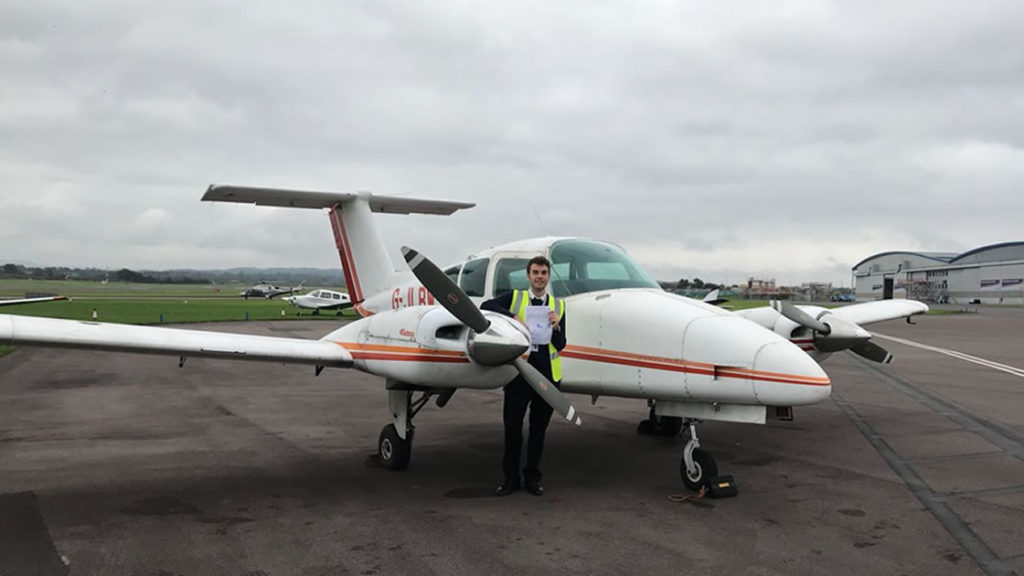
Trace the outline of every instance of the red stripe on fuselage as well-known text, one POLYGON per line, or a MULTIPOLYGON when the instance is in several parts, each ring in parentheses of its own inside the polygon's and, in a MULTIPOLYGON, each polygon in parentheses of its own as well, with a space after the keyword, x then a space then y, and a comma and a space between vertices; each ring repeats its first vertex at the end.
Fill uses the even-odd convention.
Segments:
POLYGON ((567 346, 561 353, 562 357, 605 363, 684 373, 688 373, 713 376, 719 378, 730 378, 815 386, 829 386, 831 381, 827 378, 761 371, 738 367, 718 366, 707 363, 682 361, 678 359, 635 354, 626 352, 579 346, 567 346))

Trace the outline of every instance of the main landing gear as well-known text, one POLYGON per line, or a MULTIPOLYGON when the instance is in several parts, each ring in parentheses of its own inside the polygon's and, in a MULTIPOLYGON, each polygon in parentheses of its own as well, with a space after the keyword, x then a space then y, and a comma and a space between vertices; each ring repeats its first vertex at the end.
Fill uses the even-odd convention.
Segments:
POLYGON ((400 384, 388 381, 388 402, 393 422, 383 427, 378 439, 378 461, 384 467, 391 470, 405 470, 408 466, 411 457, 412 445, 415 429, 412 420, 431 398, 436 396, 436 405, 443 408, 454 393, 456 389, 423 389, 405 388, 400 384), (418 391, 422 393, 415 400, 413 396, 418 391))
POLYGON ((680 417, 656 415, 654 406, 651 406, 648 419, 640 421, 637 426, 637 432, 642 435, 647 435, 672 438, 679 435, 683 426, 683 419, 680 417))

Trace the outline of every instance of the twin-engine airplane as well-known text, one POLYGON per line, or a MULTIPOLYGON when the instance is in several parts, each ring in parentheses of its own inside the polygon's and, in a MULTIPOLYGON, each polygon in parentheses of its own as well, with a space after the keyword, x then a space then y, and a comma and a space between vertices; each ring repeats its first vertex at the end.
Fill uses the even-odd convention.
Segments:
POLYGON ((710 304, 665 292, 619 246, 595 240, 547 237, 516 242, 487 250, 442 271, 413 249, 402 249, 412 274, 394 269, 371 212, 448 215, 474 204, 359 194, 326 193, 215 185, 209 187, 202 200, 327 210, 350 294, 361 317, 315 341, 263 336, 0 315, 0 342, 175 355, 183 359, 192 356, 310 364, 318 375, 324 367, 355 368, 385 378, 391 419, 378 436, 379 459, 386 468, 403 469, 408 465, 413 437, 413 418, 433 396, 442 408, 458 388, 491 389, 503 386, 519 372, 554 409, 569 421, 580 425, 580 415, 563 393, 645 399, 652 405, 651 416, 674 421, 676 434, 685 422, 690 433, 682 453, 680 472, 686 486, 696 491, 718 472, 716 462, 699 444, 696 425, 704 419, 764 424, 769 408, 812 404, 830 397, 830 380, 816 362, 786 337, 710 304), (527 288, 525 269, 528 259, 542 253, 552 261, 552 292, 565 300, 568 318, 561 390, 551 385, 522 358, 530 345, 529 332, 516 320, 477 308, 478 301, 514 288, 527 288))
POLYGON ((339 315, 343 309, 352 308, 354 304, 348 294, 341 292, 324 289, 317 289, 303 295, 285 297, 281 299, 288 302, 294 306, 300 308, 313 310, 312 314, 316 315, 322 310, 337 310, 339 315))

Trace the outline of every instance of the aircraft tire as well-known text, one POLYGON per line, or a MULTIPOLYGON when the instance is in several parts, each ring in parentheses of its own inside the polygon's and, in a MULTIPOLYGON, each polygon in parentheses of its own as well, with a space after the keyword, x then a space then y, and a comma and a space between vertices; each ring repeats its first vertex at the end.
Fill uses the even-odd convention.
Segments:
POLYGON ((656 428, 659 436, 668 437, 675 437, 679 435, 683 427, 683 420, 681 417, 667 416, 662 416, 656 428))
POLYGON ((637 426, 637 433, 641 435, 650 436, 650 435, 670 438, 678 436, 682 429, 684 420, 680 417, 666 416, 656 416, 654 417, 640 421, 637 426))
POLYGON ((710 454, 700 448, 694 448, 692 454, 693 459, 696 467, 696 473, 692 475, 687 470, 685 459, 681 459, 681 466, 680 470, 682 479, 687 488, 694 491, 698 491, 705 486, 710 478, 718 475, 718 471, 716 463, 710 454))
POLYGON ((412 430, 407 431, 407 439, 401 440, 393 423, 383 428, 380 434, 378 444, 378 458, 382 466, 391 470, 405 470, 408 466, 411 455, 412 430))

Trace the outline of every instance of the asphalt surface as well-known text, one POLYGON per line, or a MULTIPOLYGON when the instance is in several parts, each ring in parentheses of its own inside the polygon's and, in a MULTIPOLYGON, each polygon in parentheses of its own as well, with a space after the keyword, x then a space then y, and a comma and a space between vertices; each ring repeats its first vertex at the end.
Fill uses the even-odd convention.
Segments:
MULTIPOLYGON (((191 359, 179 370, 176 358, 23 347, 0 360, 0 575, 228 575, 439 574, 1006 574, 1024 571, 1024 381, 1021 375, 937 351, 879 338, 897 356, 894 364, 880 367, 843 352, 823 363, 834 384, 833 400, 796 410, 795 422, 770 421, 766 426, 708 423, 700 427, 702 445, 716 457, 721 472, 734 475, 740 491, 738 498, 674 500, 669 496, 687 494, 678 477, 682 440, 638 436, 634 427, 647 411, 640 400, 574 398, 585 422, 578 428, 553 419, 544 460, 546 494, 539 498, 520 491, 503 499, 489 495, 500 479, 501 392, 459 391, 443 410, 430 403, 418 416, 412 463, 404 473, 381 469, 373 458, 380 429, 388 420, 382 380, 354 371, 328 369, 315 378, 312 367, 191 359)), ((879 334, 950 349, 1024 370, 1024 311, 981 308, 978 314, 920 317, 914 326, 895 321, 869 327, 879 334)), ((324 322, 213 324, 206 329, 316 338, 330 329, 324 322)))

